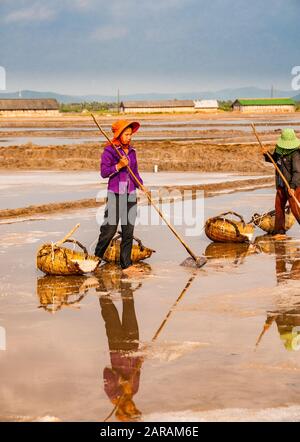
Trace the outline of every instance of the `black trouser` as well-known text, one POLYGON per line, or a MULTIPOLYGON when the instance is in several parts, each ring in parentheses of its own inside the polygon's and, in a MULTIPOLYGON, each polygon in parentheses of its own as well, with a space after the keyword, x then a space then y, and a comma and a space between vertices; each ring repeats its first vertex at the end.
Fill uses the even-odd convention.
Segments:
POLYGON ((102 316, 105 322, 106 332, 110 351, 136 351, 138 348, 139 332, 134 303, 133 294, 131 283, 121 281, 121 290, 123 311, 122 312, 122 322, 117 309, 111 299, 106 296, 102 296, 99 298, 102 316))
POLYGON ((127 194, 119 194, 108 191, 107 202, 104 215, 104 221, 100 229, 100 233, 97 245, 95 251, 95 255, 102 258, 117 230, 119 221, 121 219, 122 238, 120 252, 120 264, 123 269, 129 267, 132 263, 131 258, 131 254, 133 239, 134 226, 136 218, 137 210, 136 193, 127 194))

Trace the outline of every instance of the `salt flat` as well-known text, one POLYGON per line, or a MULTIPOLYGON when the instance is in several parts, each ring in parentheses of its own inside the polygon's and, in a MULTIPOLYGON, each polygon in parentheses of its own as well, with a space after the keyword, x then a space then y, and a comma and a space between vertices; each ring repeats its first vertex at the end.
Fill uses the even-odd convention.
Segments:
MULTIPOLYGON (((145 275, 134 280, 123 279, 117 267, 105 266, 93 275, 71 278, 47 277, 35 268, 35 255, 37 247, 44 242, 58 240, 80 220, 81 226, 75 237, 93 251, 99 228, 96 217, 101 221, 104 212, 102 208, 48 216, 43 220, 0 225, 0 303, 1 307, 0 326, 6 333, 6 349, 0 351, 1 374, 0 399, 0 420, 63 420, 102 421, 114 408, 104 389, 104 370, 112 367, 108 346, 109 334, 114 328, 114 321, 108 321, 110 312, 118 313, 128 324, 138 335, 135 350, 128 354, 129 358, 143 356, 138 387, 132 399, 141 412, 141 420, 252 420, 293 420, 299 417, 299 378, 300 366, 298 338, 300 275, 298 271, 300 235, 297 224, 290 232, 291 240, 269 244, 259 237, 260 250, 255 253, 240 253, 239 248, 225 253, 222 248, 209 259, 207 265, 197 272, 179 265, 186 257, 186 251, 164 225, 150 226, 137 224, 135 234, 157 251, 144 265, 145 275), (153 336, 174 303, 189 283, 188 290, 153 343, 153 336), (256 348, 256 342, 265 324, 275 313, 276 317, 256 348)), ((205 200, 203 212, 195 215, 206 218, 230 209, 238 211, 248 219, 253 213, 273 206, 274 191, 270 189, 216 196, 205 200)), ((194 236, 187 236, 190 222, 186 218, 186 224, 176 227, 196 253, 211 256, 211 244, 199 229, 194 236)), ((125 343, 120 339, 120 352, 125 343)), ((263 232, 256 230, 256 236, 261 236, 263 232)))

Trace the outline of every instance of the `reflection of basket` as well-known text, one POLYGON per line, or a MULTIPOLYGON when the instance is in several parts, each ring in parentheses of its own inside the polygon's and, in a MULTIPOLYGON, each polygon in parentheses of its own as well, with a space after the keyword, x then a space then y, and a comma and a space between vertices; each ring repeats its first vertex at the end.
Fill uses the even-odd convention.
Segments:
MULTIPOLYGON (((124 291, 124 285, 128 283, 128 280, 123 280, 122 270, 120 267, 115 265, 115 263, 106 263, 97 269, 97 278, 99 283, 96 289, 97 292, 107 293, 118 292, 124 291)), ((139 262, 138 267, 143 270, 144 275, 151 273, 151 269, 150 265, 144 262, 139 262)), ((133 291, 137 290, 141 286, 140 282, 136 285, 131 281, 130 285, 133 291)))
POLYGON ((242 261, 245 257, 249 255, 257 252, 255 247, 248 243, 218 243, 214 242, 209 244, 205 251, 205 256, 210 259, 220 259, 238 261, 242 261))
MULTIPOLYGON (((258 214, 257 213, 253 215, 252 220, 253 223, 264 231, 268 233, 270 233, 274 232, 275 228, 275 211, 271 211, 267 213, 262 215, 258 214)), ((288 206, 285 211, 285 230, 287 231, 293 226, 295 222, 295 218, 291 211, 291 210, 288 206)))
POLYGON ((275 254, 275 246, 276 242, 274 239, 274 237, 266 235, 261 235, 263 236, 257 236, 255 239, 255 244, 260 247, 261 252, 268 254, 275 254))
POLYGON ((98 257, 89 255, 85 247, 77 241, 69 238, 79 226, 78 223, 63 239, 54 244, 45 244, 40 247, 37 252, 37 267, 46 274, 57 275, 71 275, 82 274, 92 272, 96 269, 99 264, 100 260, 98 257), (67 249, 61 245, 67 242, 70 242, 78 245, 83 251, 83 252, 67 249))
POLYGON ((227 212, 219 215, 215 217, 208 219, 205 225, 205 233, 209 239, 215 242, 233 242, 237 243, 250 242, 254 234, 254 226, 251 224, 246 224, 242 216, 234 212, 227 212), (225 217, 225 216, 230 214, 239 218, 240 221, 236 221, 225 217))
MULTIPOLYGON (((121 236, 120 232, 118 235, 113 238, 104 255, 103 258, 105 261, 113 263, 120 263, 120 246, 121 242, 119 239, 121 236)), ((155 251, 147 247, 145 247, 139 239, 134 237, 134 239, 138 244, 133 244, 131 254, 131 258, 132 262, 136 262, 147 259, 147 258, 151 257, 152 253, 155 251)))
POLYGON ((283 239, 281 240, 276 240, 273 236, 265 235, 255 237, 255 243, 263 253, 270 254, 275 254, 287 261, 293 262, 299 258, 299 245, 297 241, 283 239))
POLYGON ((53 276, 47 275, 37 279, 37 294, 39 298, 41 307, 50 312, 55 312, 63 307, 78 305, 88 291, 90 287, 98 286, 98 281, 93 277, 88 277, 83 275, 71 276, 67 278, 60 276, 53 276))

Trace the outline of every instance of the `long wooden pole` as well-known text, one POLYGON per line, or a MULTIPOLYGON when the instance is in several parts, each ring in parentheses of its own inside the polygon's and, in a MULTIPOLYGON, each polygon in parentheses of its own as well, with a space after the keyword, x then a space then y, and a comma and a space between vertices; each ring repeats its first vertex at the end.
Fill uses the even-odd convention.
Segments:
POLYGON ((159 326, 152 339, 153 343, 158 337, 168 321, 172 313, 180 301, 184 296, 187 292, 196 276, 195 272, 190 278, 186 285, 172 306, 165 317, 160 326, 159 326))
MULTIPOLYGON (((169 319, 173 311, 184 296, 187 292, 191 285, 193 281, 197 275, 195 272, 189 279, 189 280, 184 288, 170 309, 165 318, 162 322, 152 338, 151 341, 153 343, 156 341, 169 319)), ((104 420, 104 422, 108 421, 110 418, 115 412, 119 406, 122 399, 122 394, 111 412, 109 414, 104 420)), ((132 380, 134 376, 141 368, 143 361, 143 359, 141 359, 135 369, 132 375, 131 376, 131 380, 132 380)))
POLYGON ((276 170, 282 179, 286 186, 288 190, 289 194, 294 200, 299 210, 300 208, 300 204, 298 200, 294 194, 289 192, 292 190, 287 180, 283 174, 274 160, 272 156, 269 152, 265 152, 261 141, 256 130, 254 123, 252 123, 251 126, 259 144, 261 148, 263 153, 268 157, 274 166, 276 170))
POLYGON ((77 224, 76 224, 72 230, 68 233, 66 235, 64 238, 55 243, 55 245, 59 247, 70 238, 75 231, 80 227, 80 223, 79 223, 77 224))
POLYGON ((259 345, 265 333, 269 330, 271 326, 278 316, 279 315, 274 315, 273 317, 272 315, 271 321, 268 322, 267 320, 265 323, 263 329, 257 340, 256 344, 256 348, 259 345))
MULTIPOLYGON (((141 183, 132 170, 128 164, 126 167, 138 186, 145 194, 148 200, 152 205, 169 228, 185 248, 189 254, 194 260, 198 264, 200 265, 200 257, 197 257, 195 254, 179 235, 175 229, 169 222, 161 211, 152 200, 150 193, 142 183, 141 183)), ((91 115, 95 123, 103 135, 113 147, 117 153, 120 158, 122 158, 122 154, 121 154, 116 146, 101 127, 92 113, 91 115)))

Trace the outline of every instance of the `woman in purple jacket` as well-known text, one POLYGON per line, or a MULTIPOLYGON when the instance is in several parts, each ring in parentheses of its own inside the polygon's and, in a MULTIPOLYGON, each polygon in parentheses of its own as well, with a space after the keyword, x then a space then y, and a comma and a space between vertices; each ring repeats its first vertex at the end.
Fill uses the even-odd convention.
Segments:
POLYGON ((105 252, 117 230, 119 220, 121 220, 122 240, 120 254, 120 264, 125 274, 130 275, 142 271, 139 267, 135 267, 132 263, 131 258, 131 253, 133 238, 134 227, 137 213, 137 201, 136 192, 137 184, 130 174, 126 166, 129 165, 137 178, 143 185, 143 182, 139 174, 135 149, 130 145, 132 134, 136 132, 141 125, 137 122, 131 122, 124 120, 118 120, 112 126, 112 130, 114 135, 113 142, 118 149, 122 156, 121 159, 112 145, 108 143, 105 147, 101 157, 101 174, 102 178, 109 178, 108 184, 107 201, 104 216, 104 221, 100 229, 100 233, 97 245, 95 251, 95 255, 102 258, 105 252))

